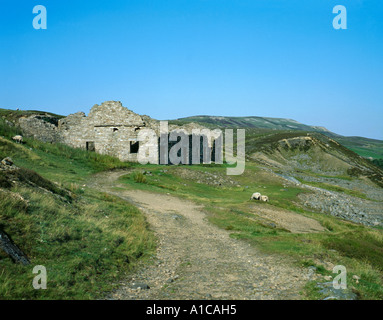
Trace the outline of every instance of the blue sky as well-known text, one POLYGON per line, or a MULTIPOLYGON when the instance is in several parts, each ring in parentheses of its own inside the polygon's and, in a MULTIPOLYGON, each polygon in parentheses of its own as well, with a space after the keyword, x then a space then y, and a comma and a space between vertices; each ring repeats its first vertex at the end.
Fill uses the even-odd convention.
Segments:
POLYGON ((306 124, 326 126, 329 130, 345 135, 355 135, 383 139, 383 0, 367 0, 163 0, 89 1, 55 0, 1 1, 0 32, 0 107, 44 110, 66 115, 78 111, 88 112, 93 105, 108 100, 118 100, 136 112, 160 119, 172 119, 191 115, 264 116, 291 118, 306 124), (34 30, 32 8, 39 4, 46 6, 48 15, 48 30, 34 30), (332 8, 339 4, 346 6, 348 17, 348 30, 334 30, 332 8))

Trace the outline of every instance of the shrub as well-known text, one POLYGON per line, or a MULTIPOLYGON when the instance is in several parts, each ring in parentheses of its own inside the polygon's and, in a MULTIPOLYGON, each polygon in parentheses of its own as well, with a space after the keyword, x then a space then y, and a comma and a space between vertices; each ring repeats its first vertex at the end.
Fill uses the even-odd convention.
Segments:
POLYGON ((5 173, 0 171, 0 188, 11 188, 12 186, 12 185, 8 178, 6 178, 8 177, 4 174, 5 173))
POLYGON ((374 159, 373 158, 372 163, 379 167, 383 169, 383 159, 374 159))
POLYGON ((146 183, 146 179, 145 175, 141 172, 135 172, 133 175, 134 181, 137 183, 146 183))

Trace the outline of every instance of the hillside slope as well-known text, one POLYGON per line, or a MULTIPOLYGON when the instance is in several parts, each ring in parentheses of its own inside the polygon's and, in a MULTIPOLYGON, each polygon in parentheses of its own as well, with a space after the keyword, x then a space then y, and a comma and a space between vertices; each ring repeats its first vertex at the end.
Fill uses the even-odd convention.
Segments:
POLYGON ((155 246, 153 237, 142 214, 137 208, 118 198, 87 187, 85 182, 92 173, 115 168, 128 168, 130 165, 113 158, 70 148, 66 146, 45 143, 31 139, 25 139, 24 144, 17 144, 8 138, 18 131, 0 118, 0 150, 0 159, 8 158, 0 165, 0 269, 0 299, 83 299, 98 298, 113 288, 118 280, 135 267, 136 263, 152 253, 155 246), (48 275, 47 290, 35 290, 32 285, 33 275, 32 270, 35 265, 42 265, 46 267, 48 275))
POLYGON ((334 140, 322 134, 313 132, 309 133, 301 132, 275 132, 262 135, 257 135, 248 141, 247 148, 247 154, 250 160, 263 166, 283 178, 315 193, 316 197, 302 195, 301 199, 309 209, 315 209, 339 217, 343 219, 374 226, 383 224, 383 170, 376 166, 370 161, 358 155, 352 151, 344 147, 334 140))
POLYGON ((247 153, 254 160, 260 160, 266 156, 269 160, 273 160, 276 166, 283 166, 292 170, 309 170, 316 173, 334 175, 365 176, 383 188, 383 171, 369 161, 343 146, 333 139, 319 133, 295 132, 277 132, 262 135, 262 136, 250 136, 248 140, 247 153))
POLYGON ((189 117, 176 119, 177 121, 184 122, 196 122, 219 126, 219 127, 236 128, 255 128, 277 130, 297 130, 306 131, 327 132, 328 130, 323 127, 318 127, 306 125, 294 120, 281 118, 261 117, 256 116, 240 117, 209 116, 193 116, 189 117))
POLYGON ((227 128, 238 128, 253 129, 254 132, 256 128, 260 132, 266 132, 272 130, 318 132, 328 136, 361 156, 376 159, 383 159, 383 141, 361 137, 348 137, 340 135, 330 131, 323 127, 319 126, 312 126, 303 124, 291 119, 290 119, 250 116, 248 117, 234 117, 212 116, 193 116, 191 117, 181 118, 171 121, 178 124, 193 122, 199 123, 210 127, 227 128))

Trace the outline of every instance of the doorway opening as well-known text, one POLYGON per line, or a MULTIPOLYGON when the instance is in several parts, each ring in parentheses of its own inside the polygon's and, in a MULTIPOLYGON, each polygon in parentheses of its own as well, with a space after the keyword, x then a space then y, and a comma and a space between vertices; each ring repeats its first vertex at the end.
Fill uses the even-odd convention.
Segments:
POLYGON ((89 141, 87 142, 86 143, 86 150, 91 151, 95 151, 95 143, 93 141, 89 141))
POLYGON ((130 153, 138 153, 139 149, 139 142, 130 141, 130 153))

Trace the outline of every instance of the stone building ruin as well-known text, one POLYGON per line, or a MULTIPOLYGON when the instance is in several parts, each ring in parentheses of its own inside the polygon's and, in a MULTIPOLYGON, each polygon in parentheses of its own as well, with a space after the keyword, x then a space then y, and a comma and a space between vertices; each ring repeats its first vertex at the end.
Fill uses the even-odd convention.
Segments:
MULTIPOLYGON (((87 116, 82 112, 77 112, 59 120, 49 115, 43 116, 39 115, 35 115, 28 117, 23 117, 19 119, 19 125, 25 135, 47 142, 56 143, 62 143, 75 148, 80 148, 99 153, 113 156, 118 158, 122 161, 137 162, 137 158, 140 147, 140 141, 138 141, 138 135, 141 129, 148 128, 154 130, 159 138, 160 122, 145 115, 140 115, 122 106, 121 102, 117 101, 108 101, 98 105, 94 105, 87 116)), ((169 130, 181 129, 188 134, 191 142, 192 129, 207 129, 197 124, 190 123, 181 127, 173 125, 169 125, 169 130)), ((215 139, 208 139, 209 148, 214 149, 215 139)), ((177 142, 169 142, 169 148, 176 143, 177 142)), ((201 159, 205 151, 201 148, 201 159)), ((212 159, 214 162, 214 152, 212 152, 212 159)), ((191 144, 189 148, 191 154, 191 144)), ((156 155, 158 162, 159 157, 156 155)))
POLYGON ((82 112, 72 114, 65 118, 59 120, 58 125, 58 130, 60 133, 61 142, 73 147, 85 149, 103 154, 113 155, 123 161, 137 161, 137 155, 139 148, 139 143, 137 140, 137 135, 140 129, 148 126, 141 116, 122 106, 120 102, 109 101, 99 105, 95 105, 90 111, 88 117, 82 112))

